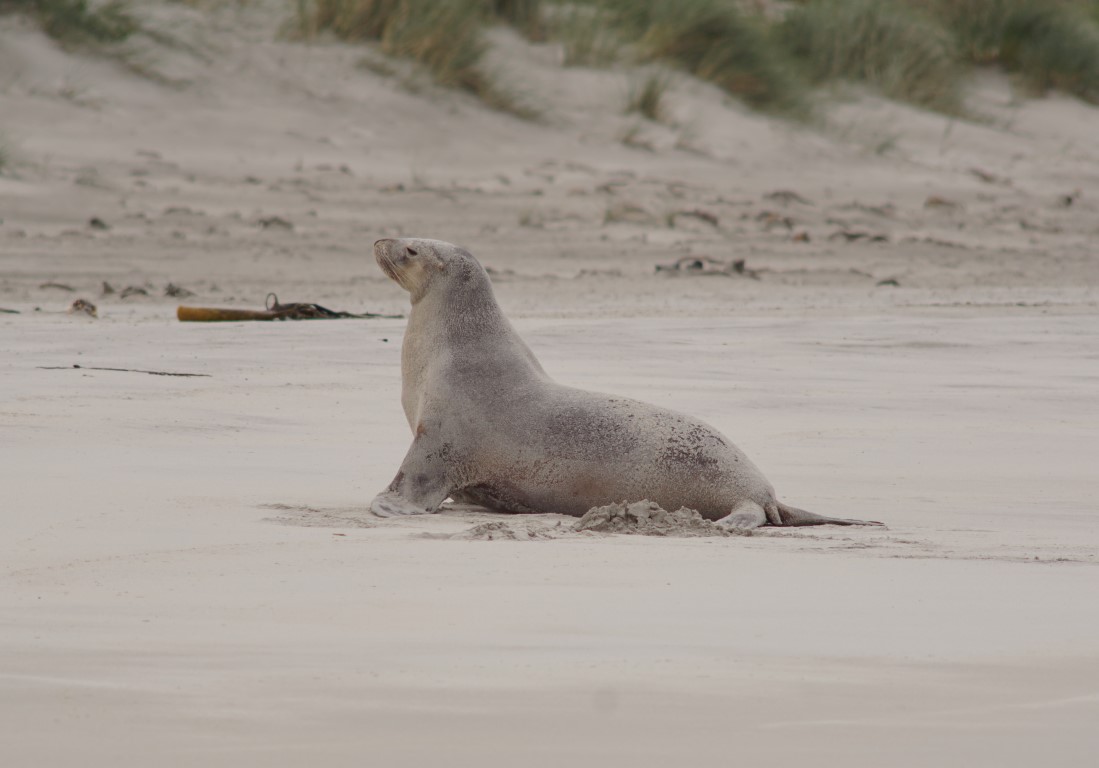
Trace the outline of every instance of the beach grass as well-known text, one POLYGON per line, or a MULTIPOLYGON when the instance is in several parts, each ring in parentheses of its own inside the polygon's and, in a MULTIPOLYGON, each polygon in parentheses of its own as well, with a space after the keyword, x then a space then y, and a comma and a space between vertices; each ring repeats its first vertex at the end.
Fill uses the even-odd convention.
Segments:
MULTIPOLYGON (((457 88, 471 93, 493 108, 530 119, 538 115, 487 72, 482 63, 486 47, 483 30, 491 9, 480 0, 315 0, 298 4, 298 28, 308 38, 322 31, 328 31, 345 40, 376 43, 383 54, 413 60, 423 67, 438 85, 457 88)), ((508 10, 514 19, 524 18, 518 9, 508 10)), ((520 3, 497 3, 496 6, 524 6, 520 3)))
POLYGON ((614 21, 629 39, 635 40, 642 59, 666 62, 713 84, 759 109, 795 116, 807 114, 807 103, 802 82, 793 69, 786 49, 774 41, 764 18, 739 10, 739 6, 726 0, 653 0, 649 3, 630 0, 604 0, 604 6, 613 13, 614 21))
POLYGON ((960 110, 960 87, 964 72, 954 38, 935 17, 905 3, 876 0, 820 0, 795 8, 776 28, 778 38, 799 62, 806 77, 816 83, 837 79, 865 82, 890 98, 949 113, 960 110))
POLYGON ((922 4, 938 17, 955 35, 960 54, 969 63, 980 65, 995 65, 1015 74, 1028 87, 1038 93, 1061 90, 1099 104, 1099 2, 1074 2, 1070 0, 925 0, 922 4))
POLYGON ((625 114, 637 114, 655 122, 664 122, 667 117, 665 97, 669 89, 675 84, 671 75, 665 71, 657 70, 643 73, 632 81, 626 99, 625 114))
POLYGON ((85 0, 0 0, 0 12, 18 12, 25 13, 38 20, 47 35, 67 45, 90 44, 103 44, 121 42, 137 31, 137 24, 129 12, 127 3, 117 0, 92 6, 85 0))
MULTIPOLYGON (((1099 103, 1099 0, 801 0, 767 14, 732 0, 318 0, 298 0, 298 25, 306 37, 326 30, 345 40, 374 42, 382 54, 414 60, 423 66, 438 84, 467 90, 500 110, 524 113, 517 100, 480 66, 487 46, 483 31, 490 24, 507 23, 535 42, 549 39, 562 47, 562 65, 595 67, 634 66, 659 62, 711 83, 755 109, 800 119, 811 115, 811 86, 841 80, 863 83, 886 97, 948 114, 962 114, 964 83, 975 67, 1000 67, 1035 94, 1057 89, 1099 103)), ((671 85, 652 81, 631 97, 630 110, 648 117, 658 113, 660 97, 671 85)), ((47 2, 84 6, 74 0, 41 0, 47 2)))

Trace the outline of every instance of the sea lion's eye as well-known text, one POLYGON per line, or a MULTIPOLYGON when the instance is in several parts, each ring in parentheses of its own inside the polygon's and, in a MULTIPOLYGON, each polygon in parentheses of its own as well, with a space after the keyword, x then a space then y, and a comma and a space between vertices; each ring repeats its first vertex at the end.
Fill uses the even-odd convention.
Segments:
POLYGON ((406 247, 406 251, 408 255, 413 256, 417 256, 418 252, 414 249, 410 247, 406 247))

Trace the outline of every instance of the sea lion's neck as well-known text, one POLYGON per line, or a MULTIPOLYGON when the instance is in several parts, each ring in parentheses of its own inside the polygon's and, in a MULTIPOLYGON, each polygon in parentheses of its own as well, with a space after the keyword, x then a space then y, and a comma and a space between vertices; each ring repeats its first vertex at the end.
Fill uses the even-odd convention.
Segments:
POLYGON ((514 331, 504 316, 495 297, 487 275, 474 275, 461 279, 448 280, 444 285, 437 286, 413 303, 412 313, 424 319, 424 325, 431 327, 433 332, 442 335, 448 343, 462 345, 490 342, 502 336, 514 335, 514 331))
POLYGON ((536 359, 505 316, 497 301, 487 276, 483 272, 471 280, 448 282, 444 290, 431 291, 413 304, 409 320, 409 331, 431 343, 433 354, 446 350, 461 351, 464 355, 478 358, 491 357, 502 361, 510 357, 521 366, 533 365, 539 374, 543 373, 536 359))
POLYGON ((464 275, 414 297, 402 348, 402 388, 405 410, 411 424, 415 419, 416 403, 433 366, 441 365, 476 371, 491 379, 502 377, 518 385, 524 380, 547 379, 544 371, 534 355, 506 318, 497 302, 487 275, 481 270, 479 274, 464 275))

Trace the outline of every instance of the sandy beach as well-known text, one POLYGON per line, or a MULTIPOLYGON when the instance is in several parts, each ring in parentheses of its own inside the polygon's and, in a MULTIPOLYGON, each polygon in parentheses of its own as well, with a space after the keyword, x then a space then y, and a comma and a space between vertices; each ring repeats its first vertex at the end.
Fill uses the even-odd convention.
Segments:
POLYGON ((0 309, 0 377, 0 763, 6 766, 503 766, 725 764, 856 766, 1088 766, 1099 752, 1099 123, 1099 110, 1064 95, 1020 100, 1005 77, 985 72, 972 82, 968 101, 983 119, 955 120, 851 90, 815 125, 798 125, 753 113, 684 75, 669 95, 672 121, 640 124, 641 145, 622 143, 624 72, 561 67, 557 49, 496 30, 491 58, 541 101, 542 121, 519 121, 453 91, 410 89, 359 66, 356 46, 281 40, 268 2, 213 9, 154 3, 144 13, 179 45, 133 44, 126 61, 63 51, 25 20, 0 16, 0 134, 14 161, 0 177, 0 309), (408 313, 407 295, 373 263, 372 241, 402 234, 461 242, 489 268, 502 307, 551 375, 563 383, 637 398, 697 415, 728 435, 766 472, 782 499, 822 514, 884 521, 888 528, 762 528, 750 537, 686 538, 568 533, 575 519, 547 514, 513 519, 457 504, 434 516, 380 520, 367 505, 394 475, 411 437, 400 406, 401 319, 203 324, 177 322, 178 304, 261 309, 267 294, 353 312, 408 313), (500 519, 517 531, 549 531, 538 540, 471 540, 466 531, 500 519), (744 266, 721 276, 656 270, 685 257, 744 266), (98 318, 65 312, 78 297, 96 303, 98 318))

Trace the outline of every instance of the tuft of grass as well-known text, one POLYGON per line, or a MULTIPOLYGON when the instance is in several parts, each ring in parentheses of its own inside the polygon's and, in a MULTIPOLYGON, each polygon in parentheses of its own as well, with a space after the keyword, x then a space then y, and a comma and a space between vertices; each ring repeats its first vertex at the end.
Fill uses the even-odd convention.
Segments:
POLYGON ((887 0, 819 0, 796 8, 777 26, 777 36, 801 63, 808 77, 817 82, 839 78, 866 82, 891 98, 950 113, 960 111, 960 84, 963 72, 954 38, 935 18, 905 3, 887 0))
POLYGON ((1012 7, 1020 5, 1018 0, 909 0, 910 5, 932 16, 950 29, 957 43, 959 55, 965 60, 977 64, 992 64, 997 62, 1007 19, 1012 7))
POLYGON ((1052 89, 1062 90, 1094 103, 1099 103, 1099 26, 1070 9, 1040 8, 1035 6, 1013 16, 1006 28, 1001 63, 1010 70, 1017 71, 1033 87, 1042 92, 1052 89))
POLYGON ((414 59, 424 66, 439 84, 464 88, 476 92, 482 87, 483 74, 476 68, 486 49, 481 34, 483 6, 474 0, 454 0, 447 2, 432 0, 316 0, 311 4, 299 3, 299 14, 304 13, 303 28, 311 33, 327 29, 342 39, 353 41, 377 41, 381 51, 389 55, 414 59))
POLYGON ((637 41, 641 52, 646 58, 671 62, 700 78, 708 81, 757 108, 794 115, 805 115, 807 105, 801 82, 793 71, 784 50, 771 39, 764 19, 741 12, 736 4, 723 0, 653 0, 644 4, 631 0, 605 0, 622 28, 637 41))
POLYGON ((497 83, 480 65, 486 49, 482 31, 488 17, 485 3, 480 0, 312 0, 298 0, 298 23, 301 33, 308 38, 325 29, 346 40, 377 43, 381 52, 388 55, 414 60, 425 68, 437 84, 469 91, 491 107, 529 119, 537 116, 535 111, 519 102, 514 95, 497 83))
POLYGON ((612 27, 613 19, 607 11, 599 7, 572 4, 556 8, 546 21, 547 36, 561 43, 563 47, 563 66, 610 67, 621 58, 622 41, 612 27))
POLYGON ((542 0, 491 0, 491 11, 494 16, 512 26, 531 40, 542 40, 545 36, 545 27, 542 12, 542 0))
POLYGON ((667 72, 658 71, 647 73, 640 79, 633 82, 627 95, 625 110, 626 114, 636 113, 655 122, 663 122, 666 117, 666 109, 664 99, 666 93, 673 83, 671 76, 667 72))
POLYGON ((802 63, 808 77, 817 82, 839 77, 867 82, 890 97, 953 114, 960 110, 960 84, 968 65, 997 65, 1015 74, 1038 93, 1057 88, 1099 104, 1099 0, 811 0, 792 10, 777 27, 778 37, 802 63))
MULTIPOLYGON (((485 53, 484 27, 495 22, 508 23, 532 39, 552 38, 563 44, 565 66, 611 66, 627 55, 632 63, 661 61, 712 83, 755 108, 795 118, 809 116, 808 84, 840 79, 865 82, 888 97, 950 114, 962 113, 961 84, 973 65, 995 64, 1013 72, 1036 90, 1061 89, 1099 104, 1099 0, 804 0, 782 4, 782 12, 748 12, 744 8, 772 6, 727 0, 457 0, 297 0, 299 32, 307 37, 326 30, 343 39, 375 42, 380 53, 416 61, 438 84, 465 89, 494 107, 526 117, 537 117, 480 66, 485 53)), ((627 110, 659 121, 662 97, 671 84, 648 79, 629 94, 627 110)), ((86 0, 0 0, 0 8, 52 6, 87 10, 86 0)))
POLYGON ((115 0, 93 7, 85 0, 0 0, 0 12, 21 12, 29 14, 38 20, 46 34, 64 44, 99 44, 121 42, 137 31, 137 24, 127 11, 127 4, 121 0, 115 0))
POLYGON ((997 64, 1014 73, 1037 92, 1059 89, 1099 104, 1099 3, 1079 0, 922 0, 921 5, 927 8, 955 33, 962 56, 968 61, 977 64, 997 64))

